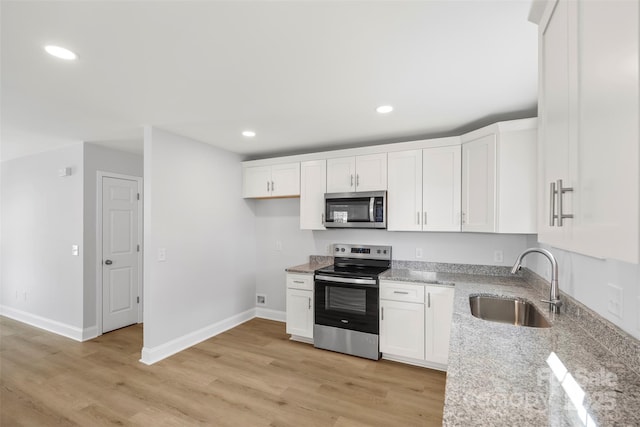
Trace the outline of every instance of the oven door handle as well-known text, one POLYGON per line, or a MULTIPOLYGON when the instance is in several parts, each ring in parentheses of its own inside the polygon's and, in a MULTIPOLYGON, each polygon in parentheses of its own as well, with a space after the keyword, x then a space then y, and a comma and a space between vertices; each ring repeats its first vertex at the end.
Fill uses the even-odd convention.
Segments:
POLYGON ((347 284, 368 285, 376 285, 378 282, 374 279, 347 278, 345 277, 337 277, 321 275, 316 275, 314 279, 328 282, 343 283, 347 284))

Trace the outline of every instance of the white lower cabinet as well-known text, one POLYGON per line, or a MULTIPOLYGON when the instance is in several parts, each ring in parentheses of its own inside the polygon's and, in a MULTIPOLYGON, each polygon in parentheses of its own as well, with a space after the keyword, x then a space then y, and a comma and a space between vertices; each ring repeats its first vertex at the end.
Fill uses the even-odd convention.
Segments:
POLYGON ((425 312, 425 359, 431 362, 447 365, 448 360, 448 352, 453 310, 454 288, 435 286, 426 286, 426 294, 427 302, 425 312))
POLYGON ((385 300, 380 300, 380 352, 416 359, 423 359, 425 352, 425 336, 424 329, 425 307, 423 303, 413 303, 385 300))
POLYGON ((286 276, 286 283, 287 287, 286 296, 286 333, 291 334, 293 340, 308 341, 313 341, 314 311, 313 280, 313 274, 298 274, 288 273, 286 276))
POLYGON ((380 349, 384 358, 438 369, 445 370, 448 359, 449 340, 452 318, 454 288, 395 281, 380 281, 380 349))

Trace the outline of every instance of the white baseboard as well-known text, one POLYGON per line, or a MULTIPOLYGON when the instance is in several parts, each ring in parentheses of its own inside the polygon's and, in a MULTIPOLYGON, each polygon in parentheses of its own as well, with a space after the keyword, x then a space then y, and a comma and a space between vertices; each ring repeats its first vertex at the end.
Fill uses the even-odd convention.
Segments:
POLYGON ((85 338, 85 335, 89 335, 91 333, 86 334, 86 330, 40 316, 17 309, 3 305, 0 305, 0 315, 7 317, 38 328, 67 337, 76 341, 83 341, 90 338, 85 338))
POLYGON ((286 322, 286 312, 277 310, 269 309, 258 307, 256 307, 255 312, 255 317, 270 320, 282 322, 286 322))
POLYGON ((143 347, 140 362, 149 365, 153 364, 177 353, 185 349, 235 327, 255 317, 255 308, 246 311, 182 336, 153 348, 143 347))
POLYGON ((423 360, 416 359, 382 353, 382 359, 398 362, 431 369, 447 372, 447 365, 434 362, 430 362, 423 360))
POLYGON ((97 326, 93 326, 88 328, 84 328, 82 335, 83 341, 91 340, 92 339, 97 337, 102 334, 98 333, 98 328, 97 326))

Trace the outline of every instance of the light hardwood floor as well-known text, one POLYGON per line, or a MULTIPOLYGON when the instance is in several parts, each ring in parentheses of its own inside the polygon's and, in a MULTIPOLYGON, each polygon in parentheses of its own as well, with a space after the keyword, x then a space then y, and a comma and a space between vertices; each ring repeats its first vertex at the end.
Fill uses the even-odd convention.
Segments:
POLYGON ((228 426, 441 426, 445 381, 445 373, 382 360, 377 362, 316 349, 309 345, 290 341, 282 323, 259 319, 255 319, 151 366, 139 362, 143 328, 138 325, 111 332, 91 341, 79 343, 0 316, 0 426, 111 425, 170 426, 203 425, 228 426))

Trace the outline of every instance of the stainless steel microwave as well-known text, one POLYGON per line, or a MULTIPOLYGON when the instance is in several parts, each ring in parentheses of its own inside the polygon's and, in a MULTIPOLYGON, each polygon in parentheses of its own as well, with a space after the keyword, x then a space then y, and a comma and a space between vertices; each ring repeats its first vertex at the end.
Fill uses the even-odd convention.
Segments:
POLYGON ((386 191, 377 191, 374 192, 325 193, 325 205, 324 226, 327 228, 368 228, 387 229, 386 208, 386 191))

